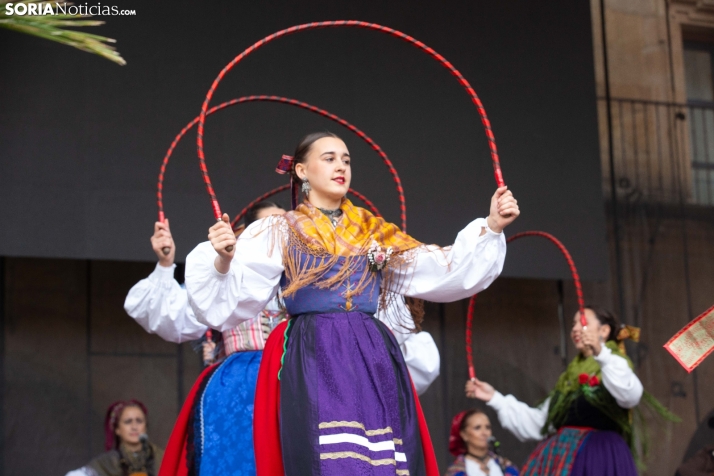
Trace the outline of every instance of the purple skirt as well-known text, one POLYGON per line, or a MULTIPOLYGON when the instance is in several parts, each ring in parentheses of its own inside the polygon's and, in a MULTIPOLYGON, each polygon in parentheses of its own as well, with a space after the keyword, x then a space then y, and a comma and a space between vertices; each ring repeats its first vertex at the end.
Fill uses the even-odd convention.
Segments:
POLYGON ((281 443, 286 476, 297 475, 425 475, 425 466, 411 381, 401 352, 391 332, 379 321, 370 315, 359 312, 301 315, 293 320, 287 334, 287 342, 281 374, 280 419, 281 443))
POLYGON ((630 449, 621 436, 615 432, 571 427, 564 427, 537 446, 524 465, 522 475, 529 476, 637 476, 637 470, 630 449))
POLYGON ((571 472, 571 476, 637 476, 638 474, 632 454, 627 444, 619 434, 611 431, 591 431, 578 452, 571 472))

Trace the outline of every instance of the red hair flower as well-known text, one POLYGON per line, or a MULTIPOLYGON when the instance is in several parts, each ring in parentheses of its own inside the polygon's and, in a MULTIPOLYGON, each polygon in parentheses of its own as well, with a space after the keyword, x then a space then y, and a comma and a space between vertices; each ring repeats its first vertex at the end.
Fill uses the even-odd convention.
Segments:
POLYGON ((594 375, 590 378, 589 383, 589 384, 591 387, 595 387, 599 385, 601 383, 596 375, 594 375))
POLYGON ((584 385, 588 383, 589 379, 589 376, 585 373, 583 373, 579 375, 579 383, 580 385, 584 385))

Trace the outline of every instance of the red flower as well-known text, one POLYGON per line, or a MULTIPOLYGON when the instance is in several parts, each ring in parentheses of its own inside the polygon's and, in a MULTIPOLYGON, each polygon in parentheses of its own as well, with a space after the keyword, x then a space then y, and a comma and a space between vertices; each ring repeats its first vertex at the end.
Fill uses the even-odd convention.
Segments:
POLYGON ((589 383, 589 384, 591 387, 595 387, 599 385, 601 383, 596 375, 594 375, 590 378, 589 383))
POLYGON ((580 385, 584 385, 588 383, 589 377, 587 374, 583 373, 579 375, 579 383, 580 385))

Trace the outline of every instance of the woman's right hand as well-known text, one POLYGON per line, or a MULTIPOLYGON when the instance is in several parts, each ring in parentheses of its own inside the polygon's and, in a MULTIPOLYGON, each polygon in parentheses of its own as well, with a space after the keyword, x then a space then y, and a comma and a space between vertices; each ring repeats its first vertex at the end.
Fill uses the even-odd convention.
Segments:
POLYGON ((466 382, 465 391, 467 398, 473 398, 478 399, 486 402, 490 401, 493 397, 495 393, 494 387, 487 383, 475 378, 466 382))
POLYGON ((490 211, 487 221, 489 228, 496 233, 501 233, 505 227, 512 223, 520 214, 520 210, 518 206, 517 201, 506 185, 497 189, 491 200, 490 211))
POLYGON ((176 248, 170 231, 169 222, 168 218, 163 222, 155 222, 154 233, 151 239, 152 248, 157 256, 161 266, 166 267, 172 266, 174 262, 176 248), (168 253, 164 254, 164 250, 168 250, 168 253))
POLYGON ((208 238, 218 255, 215 262, 216 270, 224 275, 230 268, 230 264, 235 252, 235 245, 237 240, 230 224, 230 220, 228 214, 223 214, 222 219, 211 227, 209 229, 208 238), (231 247, 229 252, 225 249, 231 247))

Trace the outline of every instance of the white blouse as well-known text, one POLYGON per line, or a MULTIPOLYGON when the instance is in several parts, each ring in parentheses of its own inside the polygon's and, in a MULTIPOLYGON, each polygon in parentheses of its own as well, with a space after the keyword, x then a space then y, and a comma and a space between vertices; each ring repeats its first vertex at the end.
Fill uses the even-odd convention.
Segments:
MULTIPOLYGON (((537 408, 533 408, 524 403, 519 401, 512 395, 505 396, 497 391, 487 404, 497 412, 499 420, 502 426, 510 431, 521 441, 540 440, 545 437, 541 431, 547 419, 550 400, 549 398, 537 408)), ((643 387, 639 379, 624 358, 613 354, 609 348, 603 346, 600 354, 594 357, 601 367, 602 383, 621 408, 628 409, 633 408, 639 404, 643 391, 643 387)))
POLYGON ((174 278, 174 270, 176 266, 164 267, 157 263, 153 272, 146 278, 135 284, 128 293, 124 305, 125 311, 150 334, 156 334, 164 340, 175 343, 179 343, 202 338, 208 327, 198 322, 188 303, 187 293, 174 278))
POLYGON ((503 473, 500 467, 495 460, 491 458, 486 465, 488 469, 489 473, 484 473, 481 469, 480 465, 475 461, 469 458, 465 458, 466 476, 503 476, 503 473))
MULTIPOLYGON (((198 322, 193 311, 189 305, 187 293, 173 277, 175 265, 164 267, 158 264, 155 270, 146 278, 135 284, 128 293, 124 306, 127 313, 150 334, 156 334, 164 340, 175 343, 179 343, 201 338, 209 327, 198 322)), ((395 329, 383 311, 375 315, 392 330, 398 342, 418 394, 423 394, 439 375, 440 369, 440 357, 438 349, 432 337, 428 332, 408 333, 401 329, 395 329)), ((397 296, 392 302, 397 306, 404 307, 405 303, 403 298, 397 296)), ((265 307, 269 308, 277 300, 273 300, 265 307)), ((400 317, 409 315, 398 310, 400 317)))
MULTIPOLYGON (((253 318, 276 294, 284 269, 281 243, 274 243, 274 239, 284 240, 287 232, 284 217, 272 216, 254 222, 238 238, 230 268, 226 274, 219 273, 213 264, 217 254, 209 241, 200 244, 187 256, 185 277, 189 301, 199 322, 220 330, 238 325, 242 321, 253 318), (273 233, 273 226, 280 226, 279 233, 273 233)), ((387 290, 398 294, 425 299, 434 302, 450 302, 469 297, 488 287, 502 271, 506 250, 505 236, 488 229, 485 219, 477 219, 460 232, 452 246, 443 249, 432 245, 424 245, 408 252, 414 263, 395 270, 394 289, 387 290), (481 236, 481 232, 484 228, 488 231, 481 236)))

